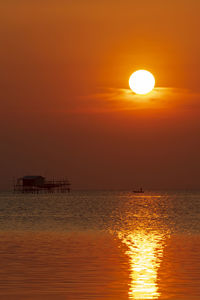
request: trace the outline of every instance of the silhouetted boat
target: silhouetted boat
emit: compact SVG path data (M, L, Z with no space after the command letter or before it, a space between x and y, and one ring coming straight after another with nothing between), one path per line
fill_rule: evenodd
M134 193L144 193L144 191L141 187L139 190L133 190Z

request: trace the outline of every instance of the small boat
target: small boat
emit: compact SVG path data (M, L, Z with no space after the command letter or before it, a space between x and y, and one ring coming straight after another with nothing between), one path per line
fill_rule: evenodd
M144 191L141 187L139 190L133 190L134 193L144 193Z

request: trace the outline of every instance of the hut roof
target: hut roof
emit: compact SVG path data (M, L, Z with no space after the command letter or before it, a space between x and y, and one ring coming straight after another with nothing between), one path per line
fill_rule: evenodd
M44 178L43 176L38 176L40 175L37 176L31 175L29 176L25 176L21 179L26 179L31 180L39 178L45 179Z

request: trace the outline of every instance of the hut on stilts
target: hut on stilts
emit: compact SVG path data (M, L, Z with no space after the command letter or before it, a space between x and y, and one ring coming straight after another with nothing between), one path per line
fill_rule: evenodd
M32 176L25 176L21 178L18 178L14 185L14 190L15 192L24 193L65 193L70 192L70 183L67 179L59 180L46 180L46 178L42 176L36 176L30 175Z

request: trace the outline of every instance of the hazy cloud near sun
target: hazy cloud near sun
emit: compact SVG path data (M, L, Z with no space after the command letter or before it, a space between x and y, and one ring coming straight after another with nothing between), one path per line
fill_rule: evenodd
M137 95L133 93L130 89L116 88L112 88L102 89L98 92L92 95L87 96L87 102L83 101L83 106L78 108L91 112L104 112L126 110L154 109L168 109L172 108L177 107L181 109L190 108L190 109L200 107L199 103L200 97L200 93L195 93L189 90L177 88L161 87L157 87L151 92L147 95Z

